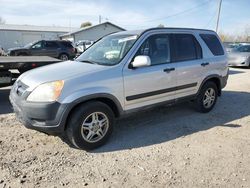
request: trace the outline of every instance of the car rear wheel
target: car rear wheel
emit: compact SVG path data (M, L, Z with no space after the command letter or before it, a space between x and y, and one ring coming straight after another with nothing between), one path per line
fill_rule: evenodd
M98 147L102 145L107 141L110 136L112 132L114 119L114 114L110 108L106 104L99 102L87 102L78 107L74 111L70 118L68 125L66 130L69 141L76 147L82 149L90 150Z
M218 95L218 89L215 83L210 81L208 81L203 85L197 98L195 102L195 104L197 111L204 113L211 111L216 103Z
M65 61L69 60L69 56L66 54L61 54L59 57L60 60Z

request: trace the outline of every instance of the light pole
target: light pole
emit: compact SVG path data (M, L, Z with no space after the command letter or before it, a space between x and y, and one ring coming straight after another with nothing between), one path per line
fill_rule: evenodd
M216 28L216 32L218 32L218 29L220 17L221 8L222 0L220 0L219 4L219 8L217 18Z

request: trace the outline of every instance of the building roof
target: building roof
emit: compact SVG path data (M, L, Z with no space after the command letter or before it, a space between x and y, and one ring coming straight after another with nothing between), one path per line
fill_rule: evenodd
M4 24L0 24L0 30L17 31L38 31L42 32L40 31L47 32L64 32L66 33L71 31L72 29L72 28L68 27L52 26L42 26L26 25L20 25ZM73 28L73 30L75 30L75 28Z
M65 34L61 35L61 37L64 36L68 36L73 35L82 31L88 30L93 28L98 27L102 25L108 24L113 26L121 30L121 31L125 31L125 29L110 22L103 22L103 23L95 25L88 27L81 28L72 32Z

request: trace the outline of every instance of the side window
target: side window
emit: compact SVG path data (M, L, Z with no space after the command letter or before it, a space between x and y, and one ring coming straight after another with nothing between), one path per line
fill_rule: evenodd
M64 46L66 48L73 48L72 44L69 42L66 41L64 42L59 43ZM83 44L82 42L77 45L82 46L83 45L84 47L84 42Z
M52 41L46 41L45 43L45 47L48 48L58 48L58 46L56 42Z
M200 34L200 36L206 44L210 50L215 56L224 55L224 51L222 46L219 40L216 35L212 34Z
M37 49L42 48L42 41L41 41L39 42L38 42L32 46L32 49Z
M175 56L174 60L177 61L186 61L190 60L201 59L202 57L202 50L199 43L198 42L193 35L189 34L174 34L174 36Z
M152 66L153 65L157 65L160 64L169 63L170 61L170 48L169 35L165 34L156 34L158 35L153 35L146 39L139 49L136 54L136 56L141 55L146 55L150 57Z

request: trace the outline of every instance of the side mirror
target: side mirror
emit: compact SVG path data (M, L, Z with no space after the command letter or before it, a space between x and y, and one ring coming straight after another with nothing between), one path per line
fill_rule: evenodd
M135 57L133 62L131 63L132 67L132 68L136 68L150 66L151 64L151 60L149 56L141 55Z

